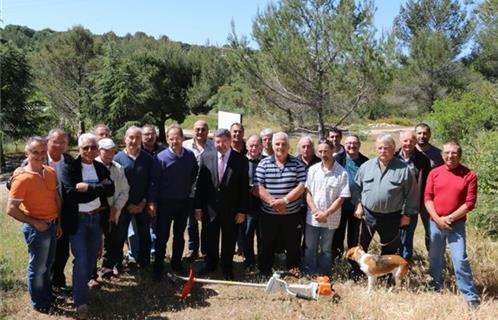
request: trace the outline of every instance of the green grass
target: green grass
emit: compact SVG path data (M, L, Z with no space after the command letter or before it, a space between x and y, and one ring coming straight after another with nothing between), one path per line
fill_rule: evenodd
M341 260L334 269L332 278L334 289L341 298L337 303L325 296L318 301L304 301L284 295L268 295L262 290L219 285L195 285L191 296L184 303L178 299L183 283L157 282L152 280L150 270L132 270L116 280L104 280L100 289L90 291L91 315L96 319L284 319L414 319L496 319L498 309L498 243L487 238L469 225L467 229L467 248L476 286L483 297L483 306L475 313L470 312L455 287L455 280L450 268L445 276L445 289L441 294L427 291L428 273L427 253L423 243L423 228L419 222L415 237L415 266L408 275L410 280L400 292L391 292L381 285L373 292L367 295L365 282L354 283L346 278L347 262ZM0 186L0 319L72 319L75 315L73 305L69 302L63 306L59 315L43 316L31 310L25 282L25 271L27 263L27 249L20 230L21 224L5 214L4 210L7 194L4 185ZM242 261L239 256L234 263L237 280L256 281L244 273ZM246 133L271 125L262 118L246 122ZM365 155L374 156L373 135L364 140L361 150ZM72 262L71 258L65 271L70 283ZM379 251L378 245L374 242L371 249L374 253ZM201 264L198 260L194 265L197 271ZM170 239L167 254L171 255ZM298 142L293 136L291 146ZM220 279L221 271L213 276Z

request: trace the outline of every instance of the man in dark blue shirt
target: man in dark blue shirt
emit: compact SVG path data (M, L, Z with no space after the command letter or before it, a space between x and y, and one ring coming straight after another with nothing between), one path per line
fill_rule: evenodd
M147 153L141 150L142 134L141 128L133 126L126 131L125 140L125 149L117 153L114 160L123 166L130 186L129 197L128 201L123 210L118 222L119 242L121 249L127 237L129 224L132 218L135 218L138 230L139 246L138 264L142 267L147 267L150 263L150 253L151 239L149 230L150 222L149 216L144 209L147 202L147 194L150 181L149 179L153 161L152 157Z

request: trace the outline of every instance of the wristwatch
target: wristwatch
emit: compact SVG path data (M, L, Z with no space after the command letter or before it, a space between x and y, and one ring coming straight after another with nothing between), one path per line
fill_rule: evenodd
M450 214L448 217L448 220L450 224L453 223L454 220L452 216Z

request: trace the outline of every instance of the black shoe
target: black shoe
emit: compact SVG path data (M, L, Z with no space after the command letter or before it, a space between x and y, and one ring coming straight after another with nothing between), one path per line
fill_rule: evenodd
M226 280L230 281L234 280L234 276L232 271L226 271L228 272L223 272L224 278Z
M207 266L202 268L201 268L198 273L201 277L202 276L208 275L216 271L216 268L208 267Z
M181 262L177 262L173 263L172 261L171 265L171 269L176 272L179 273L183 273L185 270Z
M56 313L61 310L59 309L55 306L53 305L51 305L47 307L34 307L33 309L38 312L44 314L56 314Z
M192 262L199 258L199 254L198 251L193 251L189 252L187 256L183 259L188 262Z
M162 272L160 271L154 270L153 273L153 280L157 282L161 281L162 279Z

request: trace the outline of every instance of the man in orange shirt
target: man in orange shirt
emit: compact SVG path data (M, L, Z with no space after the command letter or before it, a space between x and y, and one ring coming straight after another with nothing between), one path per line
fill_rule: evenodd
M27 163L23 172L13 178L7 206L7 214L19 221L24 223L22 228L28 248L29 260L27 271L27 284L34 310L45 313L50 311L53 300L51 289L50 274L55 255L56 239L62 233L58 218L61 202L57 189L57 178L55 170L45 164L47 155L47 143L45 139L40 137L33 137L27 140L25 148Z

